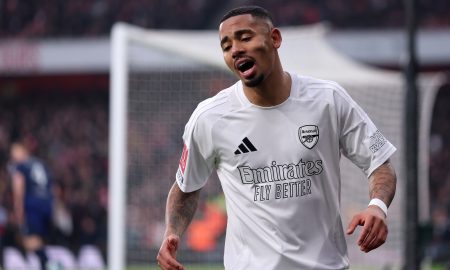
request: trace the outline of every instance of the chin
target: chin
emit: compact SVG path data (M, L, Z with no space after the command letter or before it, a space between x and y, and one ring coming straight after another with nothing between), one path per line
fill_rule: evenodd
M264 74L263 74L256 76L249 80L246 80L242 79L242 82L248 87L256 87L261 84L264 80L265 78Z

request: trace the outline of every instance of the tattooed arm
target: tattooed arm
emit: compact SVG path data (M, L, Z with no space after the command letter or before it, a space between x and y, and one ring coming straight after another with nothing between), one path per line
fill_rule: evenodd
M379 167L370 175L369 179L370 183L370 187L369 191L371 199L377 198L381 200L389 207L394 197L396 189L396 176L395 171L389 159L384 164Z
M175 182L169 193L166 208L166 223L167 227L165 235L175 234L180 238L190 223L195 213L197 207L199 196L200 190L188 193L183 193Z
M355 215L349 225L347 230L347 234L352 234L357 226L364 226L357 241L357 242L363 252L368 252L382 245L386 240L388 234L388 230L386 220L386 215L380 207L373 205L369 206L363 211ZM370 183L369 190L370 199L376 198L381 200L388 206L390 205L394 197L396 188L396 173L389 159L385 163L380 166L370 175L369 179Z
M181 270L185 268L176 260L176 253L179 246L180 238L190 223L195 213L198 203L200 190L188 193L184 193L175 182L169 193L166 208L166 229L163 242L157 256L158 263L161 269L168 270Z

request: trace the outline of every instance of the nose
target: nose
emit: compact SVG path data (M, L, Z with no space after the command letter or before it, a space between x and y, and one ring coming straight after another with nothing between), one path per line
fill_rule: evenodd
M244 53L244 48L238 43L235 44L234 43L231 49L232 55L233 60L235 58L236 58Z

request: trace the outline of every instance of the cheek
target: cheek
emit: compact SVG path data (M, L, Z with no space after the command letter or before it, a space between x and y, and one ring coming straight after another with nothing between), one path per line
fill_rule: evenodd
M261 43L260 46L255 47L255 53L259 59L259 62L262 63L269 61L270 58L272 53L269 47L265 43Z
M265 42L262 40L258 41L254 41L256 42L251 46L253 51L258 52L266 52L268 50L268 46L267 46L266 42Z
M256 46L261 50L268 50L270 45L271 45L271 40L263 36L258 36L258 38L254 40L255 42L255 46Z
M223 53L223 57L226 64L229 68L229 69L233 70L233 63L231 55L228 53L224 54Z
M260 62L262 61L263 62L267 61L270 56L270 55L272 52L269 46L268 42L264 41L265 40L261 40L254 44L253 49L252 49L255 55L256 56L258 57Z

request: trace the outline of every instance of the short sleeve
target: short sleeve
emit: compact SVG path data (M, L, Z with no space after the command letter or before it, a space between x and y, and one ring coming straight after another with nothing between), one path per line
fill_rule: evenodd
M368 116L362 109L347 93L344 89L338 88L334 94L336 108L338 115L340 148L343 155L350 159L356 165L368 176L377 168L385 162L396 150L396 149L382 134Z
M10 174L13 175L17 173L24 175L27 173L27 169L25 165L23 163L20 163L16 164L12 164L12 165L8 167Z
M191 192L199 189L203 187L211 174L214 167L214 154L211 137L211 133L206 122L205 124L194 112L186 126L184 131L183 138L184 145L178 168L176 175L176 181L183 192Z

